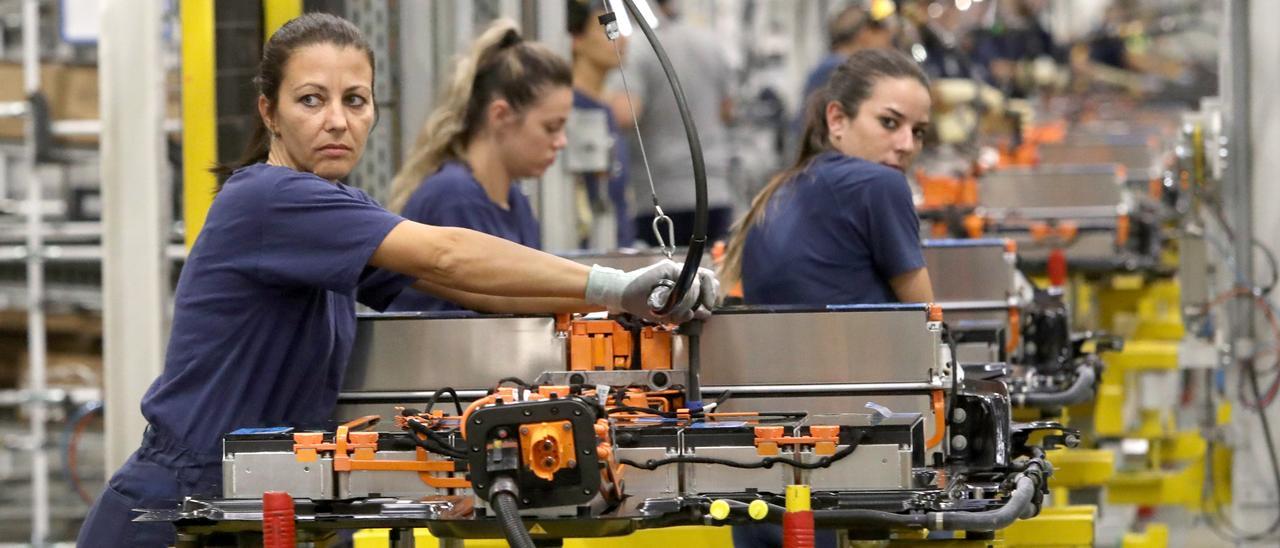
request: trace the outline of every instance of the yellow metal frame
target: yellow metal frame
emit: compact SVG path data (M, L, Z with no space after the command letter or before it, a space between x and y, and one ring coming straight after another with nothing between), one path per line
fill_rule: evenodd
M1128 533L1124 535L1122 543L1122 548L1164 548L1168 546L1169 536L1169 531L1167 525L1153 523L1148 525L1143 533Z
M214 2L209 0L181 0L180 15L182 39L182 118L183 166L183 209L186 247L190 249L202 228L216 188L216 177L208 170L216 163L217 155L215 59Z
M1046 548L1089 547L1094 545L1097 508L1091 505L1049 507L1042 510L1041 514L1034 518L1026 520L1020 520L1000 532L1007 546L1025 548L1042 547Z
M263 0L263 17L264 41L268 38L287 21L301 15L303 6L302 0Z

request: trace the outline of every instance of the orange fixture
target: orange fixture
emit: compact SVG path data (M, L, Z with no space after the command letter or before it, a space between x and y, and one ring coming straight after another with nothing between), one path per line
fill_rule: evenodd
M783 428L778 426L757 426L754 430L756 436L754 442L757 448L757 454L771 456L779 454L781 446L788 445L798 450L800 446L812 446L815 454L820 455L831 455L836 452L835 448L838 444L840 427L836 425L811 425L808 436L794 435L790 437L783 436Z
M569 370L574 371L617 370L634 369L637 361L641 361L644 370L671 369L671 332L661 327L648 326L641 329L639 335L642 360L636 360L633 354L633 334L614 320L590 320L576 319L561 323L562 330L569 334Z
M986 222L984 218L978 215L970 214L963 219L963 225L969 237L975 239L981 237L985 231Z
M572 426L568 420L520 425L519 433L524 462L535 475L547 481L553 481L555 473L560 470L573 468L577 466L575 458L575 449Z
M934 322L939 322L944 321L943 310L939 304L935 303L927 303L927 321Z

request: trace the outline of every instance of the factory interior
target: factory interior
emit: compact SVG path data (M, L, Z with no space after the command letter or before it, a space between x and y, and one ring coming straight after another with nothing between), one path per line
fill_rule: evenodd
M725 547L1147 548L1280 546L1280 296L1280 106L1268 99L1280 86L1280 1L1252 0L0 0L0 262L0 546Z

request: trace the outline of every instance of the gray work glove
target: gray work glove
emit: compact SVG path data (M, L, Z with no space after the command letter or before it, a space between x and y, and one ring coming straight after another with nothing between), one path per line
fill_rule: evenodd
M651 266L627 272L616 269L594 265L589 275L586 292L586 300L591 303L604 306L612 312L626 312L656 323L682 323L694 318L705 319L710 316L710 308L714 306L718 297L719 283L713 272L707 269L700 269L692 287L677 306L667 316L658 316L654 310L664 302L670 291L670 287L664 287L651 299L651 294L667 280L673 286L680 273L681 265L669 260L664 260ZM693 311L701 303L705 308Z

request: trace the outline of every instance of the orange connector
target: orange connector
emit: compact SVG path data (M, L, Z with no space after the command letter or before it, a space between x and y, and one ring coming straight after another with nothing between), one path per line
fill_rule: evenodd
M637 360L633 354L633 340L632 333L613 320L595 320L573 319L561 324L569 339L569 371L619 370L633 369ZM671 332L661 327L647 326L640 330L640 348L643 370L671 369Z

